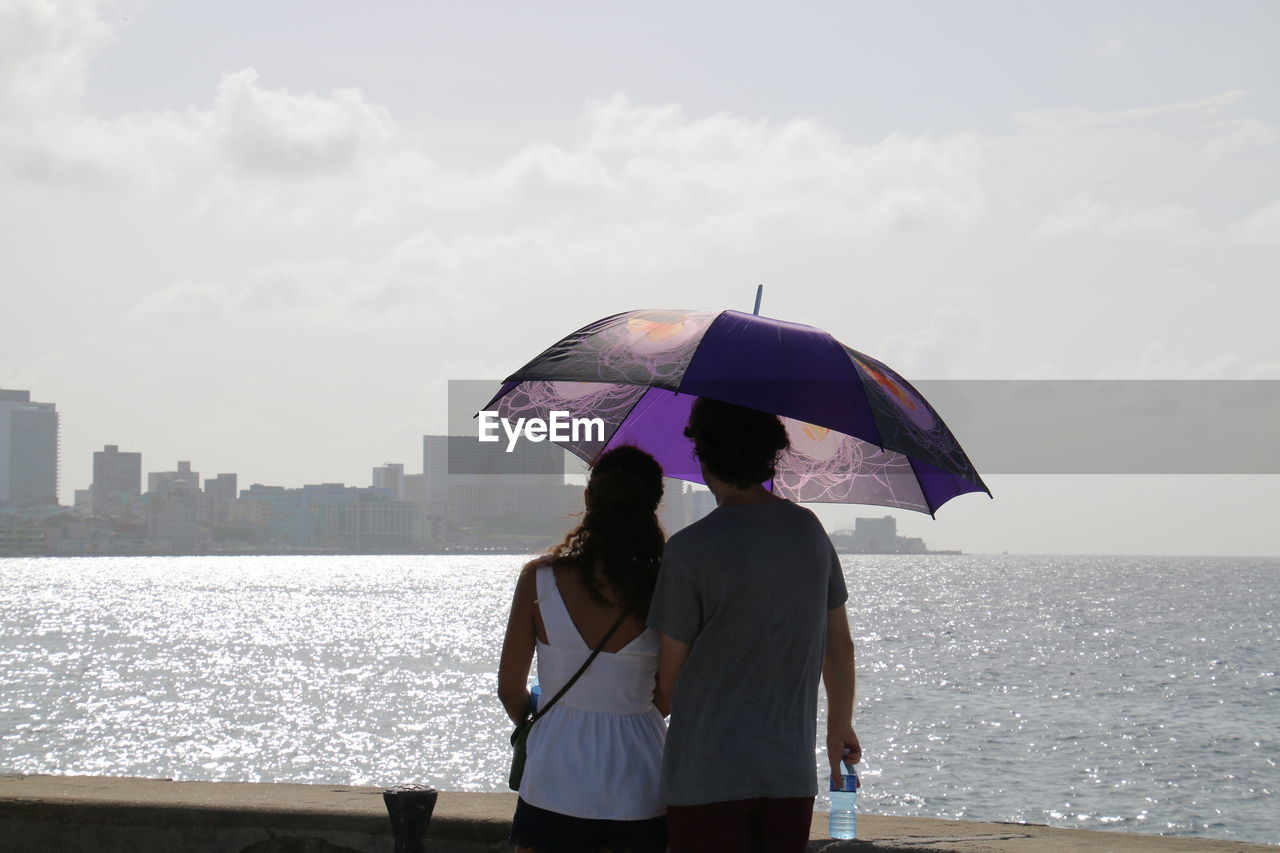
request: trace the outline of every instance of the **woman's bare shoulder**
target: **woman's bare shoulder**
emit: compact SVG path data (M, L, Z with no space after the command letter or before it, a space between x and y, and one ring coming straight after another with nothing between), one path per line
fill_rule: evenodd
M520 579L531 578L535 576L538 569L547 566L554 566L556 562L554 557L550 555L542 555L527 562L522 568L520 574Z

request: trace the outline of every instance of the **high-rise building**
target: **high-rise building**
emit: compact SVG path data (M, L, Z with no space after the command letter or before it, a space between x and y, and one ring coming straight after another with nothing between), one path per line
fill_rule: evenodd
M664 531L668 536L684 527L689 523L688 510L685 498L684 482L664 477L663 486L663 496L659 505L658 512L659 521Z
M149 548L160 553L198 553L208 550L212 542L212 526L209 518L208 503L203 495L196 491L181 486L150 491L143 499L146 522L146 538Z
M148 474L148 492L161 495L176 492L200 493L200 474L191 470L191 463L187 461L178 461L177 470L168 472L152 472Z
M74 502L73 507L77 515L84 516L92 514L92 489L78 489L74 491Z
M384 465L373 469L372 474L372 487L386 490L390 499L395 500L404 500L404 465L400 463L384 463Z
M691 484L676 479L664 478L664 494L658 510L659 520L665 533L669 536L710 513L716 506L714 495L706 488L696 488Z
M221 473L214 477L205 479L204 491L210 506L211 521L215 526L227 524L231 502L236 499L238 476L234 473Z
M717 508L717 502L714 494L708 489L689 486L686 490L685 495L688 507L689 523L697 521L708 515Z
M208 549L212 540L212 525L208 499L200 492L200 474L191 470L190 461L178 461L176 471L148 473L148 490L143 499L146 522L146 537L151 548L163 553L197 553Z
M103 450L93 453L93 479L90 489L90 504L95 514L111 518L121 518L128 514L132 506L136 505L141 493L141 452L121 452L117 445L105 445Z
M432 548L441 547L447 539L447 530L442 481L434 480L426 474L406 475L403 479L403 500L410 505L410 535L414 545L421 548ZM439 498L433 494L432 487L434 482L439 482L441 489Z
M30 401L30 391L0 389L0 505L21 506L56 506L58 502L59 440L59 418L55 404Z
M583 487L564 483L564 450L552 443L525 443L522 449L508 457L500 445L482 445L475 437L431 435L423 437L423 477L406 478L406 498L415 505L415 517L432 522L428 529L441 530L450 545L498 548L520 536L532 543L558 540L572 527L582 509Z

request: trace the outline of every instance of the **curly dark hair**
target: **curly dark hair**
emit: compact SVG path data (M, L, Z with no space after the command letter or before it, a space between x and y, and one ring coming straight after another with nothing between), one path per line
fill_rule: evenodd
M666 539L655 513L663 494L662 469L651 455L633 446L619 446L603 454L592 467L585 493L585 508L582 521L550 554L554 559L568 561L578 569L583 585L600 605L609 605L595 570L600 566L605 582L619 593L623 607L641 621L646 620Z
M785 428L777 415L708 398L699 398L694 402L684 435L693 440L695 454L714 477L741 489L773 479L778 455L790 446Z

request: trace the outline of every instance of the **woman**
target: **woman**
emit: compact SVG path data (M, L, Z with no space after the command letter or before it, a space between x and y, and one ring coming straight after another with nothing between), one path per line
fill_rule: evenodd
M621 616L624 620L577 683L529 729L525 768L510 839L522 850L546 853L608 850L614 853L660 853L666 846L664 807L657 791L669 698L655 694L658 636L645 625L665 539L655 514L662 494L662 469L652 457L637 448L623 446L601 455L591 472L585 494L585 511L580 525L548 555L526 564L517 581L498 672L498 695L514 723L527 718L530 695L526 683L536 647L542 703L548 703L578 669Z

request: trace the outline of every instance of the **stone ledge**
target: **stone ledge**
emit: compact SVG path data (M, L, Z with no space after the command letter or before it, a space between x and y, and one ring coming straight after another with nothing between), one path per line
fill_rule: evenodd
M114 777L0 775L0 847L11 853L44 853L51 850L92 853L143 853L178 850L199 853L390 853L394 844L380 788L276 783L192 782ZM903 850L966 853L1006 853L1112 851L1119 853L1156 853L1160 851L1275 851L1267 845L1127 833L1050 828L1045 826L868 815L859 815L859 841L833 841L825 836L825 815L815 814L809 850L824 853ZM427 835L429 851L506 851L505 839L516 798L514 793L474 793L441 791Z

